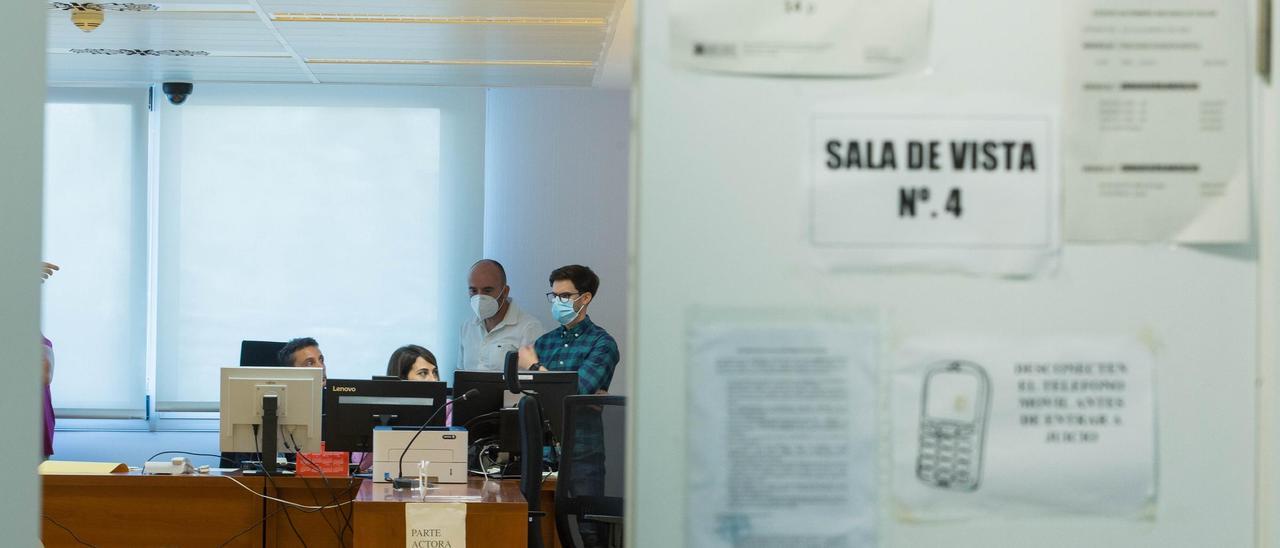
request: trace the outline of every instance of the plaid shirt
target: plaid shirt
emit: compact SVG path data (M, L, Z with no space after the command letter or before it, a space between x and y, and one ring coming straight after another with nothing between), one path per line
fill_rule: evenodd
M538 338L533 345L540 362L547 369L553 371L577 371L579 376L579 394L589 395L608 388L620 357L616 342L606 331L593 323L588 316L571 328L558 327Z
M607 390L620 357L616 342L606 331L593 323L588 316L572 328L558 327L535 340L534 348L541 364L547 369L553 371L577 371L579 378L579 394L588 395ZM573 457L604 452L603 425L598 414L583 414L574 427L576 443Z

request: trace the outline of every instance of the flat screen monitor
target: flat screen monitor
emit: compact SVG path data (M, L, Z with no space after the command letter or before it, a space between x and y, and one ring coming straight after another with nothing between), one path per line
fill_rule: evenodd
M219 447L222 452L258 453L262 451L263 395L275 395L277 407L278 438L277 450L291 452L295 446L303 451L313 452L320 450L322 369L316 368L269 367L223 367L220 373L220 426Z
M267 341L244 340L241 344L240 359L239 366L259 366L276 367L284 365L279 363L278 354L287 344L283 342Z
M468 400L455 403L453 411L453 425L465 426L467 421L486 414L497 412L500 408L513 406L520 396L514 394L511 401L506 401L507 387L504 374L499 372L455 371L453 394L463 394L472 388L477 389L479 393ZM578 375L576 371L521 371L517 376L522 390L532 393L534 398L539 402L543 417L550 425L551 431L557 440L562 440L563 401L565 397L578 394Z
M430 426L445 426L445 413L436 414L437 410L446 403L446 383L440 382L378 380L329 379L324 391L323 437L327 450L372 452L372 431L375 426L389 426L418 427L431 418Z

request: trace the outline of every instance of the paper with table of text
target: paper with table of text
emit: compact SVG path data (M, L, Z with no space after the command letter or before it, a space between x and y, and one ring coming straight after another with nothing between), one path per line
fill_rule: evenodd
M1248 240L1250 232L1247 114L1247 31L1243 3L1211 0L1180 0L1165 2L1093 0L1066 2L1065 150L1065 234L1068 240L1203 243L1228 243Z

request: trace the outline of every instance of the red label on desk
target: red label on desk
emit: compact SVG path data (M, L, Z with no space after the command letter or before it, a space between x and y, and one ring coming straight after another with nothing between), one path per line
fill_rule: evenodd
M296 477L348 477L350 456L349 452L326 451L314 453L299 453L296 463Z

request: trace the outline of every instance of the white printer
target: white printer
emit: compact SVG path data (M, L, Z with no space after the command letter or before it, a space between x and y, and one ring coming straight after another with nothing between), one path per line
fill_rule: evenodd
M428 427L421 432L403 458L403 473L405 477L419 478L419 462L428 460L427 477L430 483L467 483L468 432L464 427ZM373 430L373 478L375 482L388 483L400 475L401 455L417 431L418 427L398 426L376 426Z

